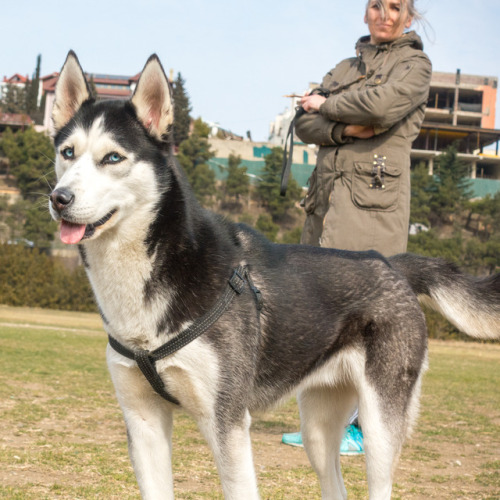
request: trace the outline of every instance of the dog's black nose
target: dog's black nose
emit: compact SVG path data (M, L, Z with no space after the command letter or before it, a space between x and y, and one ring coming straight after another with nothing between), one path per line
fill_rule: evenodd
M73 203L74 199L74 194L69 190L65 188L59 188L55 190L50 194L50 199L53 207L56 211L60 212L64 209L68 207Z

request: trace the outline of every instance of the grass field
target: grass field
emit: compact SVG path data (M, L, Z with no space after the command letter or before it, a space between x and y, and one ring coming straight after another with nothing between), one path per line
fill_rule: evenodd
M139 494L127 455L125 430L105 364L104 353L106 341L98 316L90 314L58 312L0 306L0 498L17 499L136 499ZM430 342L430 367L424 382L420 418L413 436L406 446L396 473L393 499L457 499L500 499L500 345L448 342ZM256 469L263 499L320 499L319 487L303 450L280 445L281 433L298 430L299 423L296 404L293 400L277 410L254 417L252 431ZM176 415L174 435L174 473L177 499L222 499L221 489L210 453L191 419L180 412ZM350 499L368 498L363 457L342 457L343 471Z

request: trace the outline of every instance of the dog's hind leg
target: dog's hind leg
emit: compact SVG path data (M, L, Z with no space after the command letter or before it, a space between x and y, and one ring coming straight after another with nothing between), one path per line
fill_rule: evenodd
M199 427L212 450L219 474L224 494L225 500L258 500L259 496L253 461L250 434L251 417L247 410L241 420L229 426L227 422L219 422L220 426L212 419L205 418L198 421Z
M357 396L352 386L340 386L338 387L314 387L303 390L298 397L300 411L302 439L309 459L319 478L323 500L346 500L347 494L341 473L340 458L340 446L348 419L355 407Z
M403 397L402 390L398 397L394 394L386 394L382 397L384 389L380 387L376 391L371 384L365 381L359 389L359 422L363 432L369 494L369 500L390 500L394 473L404 441L408 435L418 412L418 404L422 374L422 372L411 389Z
M123 364L116 362L119 355L110 350L108 345L108 366L116 391L118 401L122 409L127 429L128 445L130 457L143 500L174 500L172 469L171 465L172 445L173 405L167 402L154 392L149 383L136 366L125 366L128 360Z
M361 390L359 404L359 422L362 427L367 473L370 500L390 500L392 488L393 472L394 466L397 461L405 434L400 423L400 417L391 422L385 408L380 403L379 397L372 388L366 386Z

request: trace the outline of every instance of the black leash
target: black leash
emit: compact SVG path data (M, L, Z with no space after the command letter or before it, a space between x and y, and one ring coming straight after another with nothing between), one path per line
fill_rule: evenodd
M158 348L152 351L142 350L130 350L108 334L109 345L118 353L137 362L138 366L155 391L166 400L180 406L179 401L168 393L162 380L156 369L155 362L174 353L194 340L207 330L219 319L229 306L235 296L242 293L247 282L255 296L258 310L262 308L262 298L261 293L254 285L245 266L239 266L233 272L232 276L228 281L228 285L224 293L212 308L185 330Z
M291 170L291 166L293 161L294 131L296 119L297 119L305 113L305 111L302 107L298 107L295 115L290 124L285 141L285 144L283 156L283 163L281 179L280 192L280 196L285 196Z

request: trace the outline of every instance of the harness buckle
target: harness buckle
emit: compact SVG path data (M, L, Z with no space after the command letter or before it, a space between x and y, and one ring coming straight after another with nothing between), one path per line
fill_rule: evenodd
M134 358L139 368L150 384L155 391L157 393L165 399L174 404L180 405L179 401L167 392L163 381L157 371L154 357L151 355L150 351L144 350L134 351Z
M232 276L229 281L229 284L237 294L241 294L243 291L245 284L245 277L240 274L241 268L236 268L238 269L235 269Z

